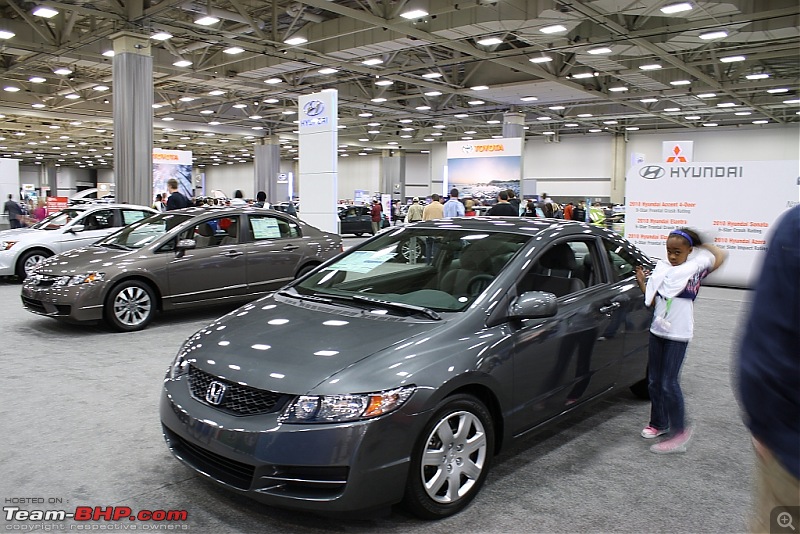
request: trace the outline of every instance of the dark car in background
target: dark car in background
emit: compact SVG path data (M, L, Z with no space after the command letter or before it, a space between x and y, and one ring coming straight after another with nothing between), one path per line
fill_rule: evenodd
M608 393L624 387L645 396L648 331L651 317L635 279L635 266L652 267L651 260L618 234L588 224L550 219L534 220L515 217L464 217L388 229L278 291L227 314L191 336L180 349L164 381L160 411L164 437L173 454L196 471L240 493L275 506L324 512L353 511L404 502L413 513L426 518L441 518L462 510L479 492L497 452L517 439Z
M341 251L341 239L338 235L325 233L293 217L268 209L244 207L228 208L189 208L161 213L139 221L89 246L59 255L41 263L22 286L23 307L34 313L71 321L91 321L104 319L118 331L131 331L145 328L157 310L177 310L211 304L252 300L301 276Z
M365 234L373 234L372 225L371 206L350 205L352 206L338 206L338 215L340 223L340 234L354 234L359 237ZM386 228L390 226L390 222L386 214L382 213L382 219L381 228Z

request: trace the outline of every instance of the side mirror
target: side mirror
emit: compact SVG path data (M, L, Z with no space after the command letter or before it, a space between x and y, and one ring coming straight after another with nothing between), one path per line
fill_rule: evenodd
M516 320L544 318L555 316L558 310L557 298L554 294L541 291L532 291L524 293L511 303L508 314L508 319Z
M176 250L187 250L196 248L196 241L193 239L179 239L176 244Z
M70 232L75 233L82 232L86 229L85 225L81 224L77 224L72 226L69 230Z

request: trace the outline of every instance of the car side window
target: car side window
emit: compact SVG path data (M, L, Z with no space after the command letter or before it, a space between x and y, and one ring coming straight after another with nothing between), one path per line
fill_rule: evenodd
M196 244L195 249L216 247L236 243L238 242L238 217L225 217L217 219L210 219L199 222L182 233L180 239L193 239Z
M128 209L122 209L121 212L122 217L121 224L122 226L126 226L132 223L140 220L151 215L152 213L140 210Z
M517 293L521 294L528 291L545 291L560 297L574 293L603 282L595 266L599 264L596 249L592 241L580 240L564 241L548 246L545 250L538 254L534 262L520 280L517 286Z
M634 258L623 246L604 239L603 241L612 271L612 282L620 281L635 276L635 268L637 263Z
M297 223L277 217L266 215L249 215L250 231L255 241L293 238L302 236L301 232Z
M86 230L96 230L109 228L113 227L114 217L114 211L111 209L105 209L103 210L98 210L88 214L82 221Z

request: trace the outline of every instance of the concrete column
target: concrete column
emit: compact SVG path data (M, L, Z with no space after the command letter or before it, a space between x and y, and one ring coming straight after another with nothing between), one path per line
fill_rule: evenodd
M260 191L264 191L267 197L267 201L271 203L276 203L287 200L288 194L285 184L278 184L278 177L280 170L280 148L278 136L273 135L262 139L260 144L256 145L254 151L254 181L253 198Z
M383 150L381 158L380 192L387 194L391 194L394 201L400 200L405 193L406 156L404 151L400 150Z
M110 36L114 46L113 71L114 96L113 101L114 133L114 177L116 185L116 197L118 201L150 206L153 201L153 173L152 169L153 135L153 78L149 36L126 32L120 32Z
M627 164L627 156L626 158L627 148L624 134L615 134L612 143L612 163L611 186L611 193L610 197L612 204L623 204L625 200L625 195Z
M526 191L526 187L524 168L524 156L525 152L524 147L524 134L525 114L520 112L512 111L504 112L503 119L503 138L519 138L522 140L521 149L519 182L519 194L520 200L526 195L530 196L536 194L536 191Z

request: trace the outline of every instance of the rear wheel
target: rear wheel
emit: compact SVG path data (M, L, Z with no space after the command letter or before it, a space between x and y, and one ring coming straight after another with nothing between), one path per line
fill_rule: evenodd
M477 399L469 395L456 395L442 401L425 427L412 454L411 462L404 503L413 514L426 519L440 519L456 513L465 508L477 494L485 481L494 452L494 431L492 419L486 407Z
M136 331L145 328L152 319L156 309L156 300L152 289L146 284L140 281L130 280L121 283L113 288L106 299L105 308L105 317L108 323L116 330L125 332Z
M43 250L31 250L22 254L17 263L16 272L17 277L21 280L23 280L32 274L35 268L44 260L53 255L49 251Z
M316 268L318 264L309 264L311 265L306 265L301 268L298 272L295 278L300 278L304 276L309 272Z

